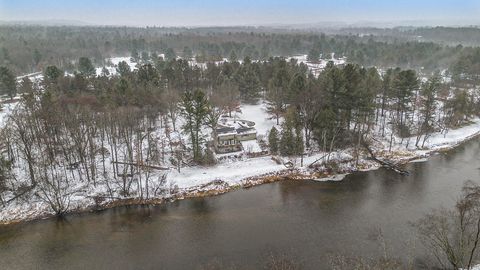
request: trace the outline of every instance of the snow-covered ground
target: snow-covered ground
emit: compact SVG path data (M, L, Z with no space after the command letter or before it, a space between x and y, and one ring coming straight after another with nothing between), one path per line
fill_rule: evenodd
M258 179L264 176L290 172L287 167L270 156L252 157L242 154L239 158L221 158L218 164L211 167L194 166L181 168L179 173L177 168L172 167L168 171L154 172L151 178L152 186L156 185L164 176L164 187L176 187L154 198L173 198L178 194L197 190L224 189L246 185L250 179L255 179L254 183L262 183ZM384 151L386 157L395 161L409 160L415 157L426 157L434 151L452 147L480 132L480 118L472 119L471 124L455 130L451 130L446 134L434 134L427 140L423 149L416 149L411 142L407 150L405 146L405 138L402 145L400 138L395 138L391 153ZM325 175L331 178L317 178L307 166L316 161L321 164L327 157L326 153L312 151L303 158L303 168L301 164L301 157L283 159L292 163L295 173L300 173L320 181L337 181L343 179L343 173L348 173L357 170L377 169L379 165L368 159L361 159L357 165L353 161L353 150L349 149L332 153L328 157L330 161L337 161L342 175L337 176ZM27 201L17 200L11 203L0 211L0 223L7 223L12 221L28 219L52 214L48 204L32 195ZM99 184L95 187L80 182L76 183L72 189L70 208L74 210L82 210L94 205L93 197L107 194L107 186L99 178ZM272 126L276 126L276 121L267 114L265 103L260 103L256 105L241 105L241 112L234 116L237 119L255 121L258 135L266 135ZM4 124L6 116L15 108L15 103L4 104L4 109L0 113L0 123ZM388 149L390 143L385 139L378 139L375 149L382 158L382 150ZM163 134L159 133L157 138L162 138ZM214 183L222 182L221 186ZM180 134L174 134L171 136L180 136ZM257 143L253 141L246 144Z
M318 76L322 70L326 67L329 62L333 62L334 65L342 65L346 63L346 58L342 57L343 58L335 58L335 54L333 53L332 53L330 58L321 59L316 63L311 62L307 60L307 55L298 55L287 58L290 59L294 59L299 63L304 63L315 76Z
M330 58L320 59L317 63L313 63L307 60L307 55L296 55L285 58L288 60L295 59L298 63L302 63L306 64L310 71L316 76L323 70L330 61L334 63L334 65L341 65L346 63L346 58L335 58L335 54L331 53ZM125 56L115 57L105 59L106 65L103 67L96 67L96 75L101 77L103 68L106 68L109 72L109 76L116 76L117 72L116 68L120 62L125 61L132 71L138 69L138 63L134 62L132 58ZM207 69L207 62L197 62L194 57L190 59L189 58L188 62L190 66L196 66L202 69ZM213 64L219 65L225 62L229 62L228 58L224 58L220 61L214 61ZM159 54L160 58L164 56L164 54ZM239 60L239 64L243 62L242 60ZM255 62L259 60L251 60Z
M164 176L164 187L177 187L157 196L156 199L167 198L172 198L178 193L200 189L219 189L218 185L208 185L212 182L217 184L219 179L224 184L221 188L245 185L247 180L288 171L287 167L270 156L250 157L237 152L232 158L230 154L216 155L219 160L217 165L210 167L194 166L181 168L180 172L172 166L168 171L154 172L151 178L152 185L158 184ZM453 130L449 130L447 134L436 133L427 139L424 148L418 150L414 145L415 137L410 138L410 143L406 148L407 139L394 138L391 152L385 151L389 148L388 129L385 137L376 136L376 143L373 148L379 153L380 158L383 154L394 161L409 160L416 157L426 157L434 151L452 147L473 136L477 135L480 131L480 118L474 118L469 125ZM299 156L285 161L289 161L297 173L302 173L321 181L337 181L342 179L345 173L357 170L368 170L378 168L378 164L366 159L361 159L358 164L354 164L352 149L348 149L329 154L317 151L310 151L308 155L303 157L303 167ZM30 219L51 214L51 210L47 204L34 196L28 200L16 200L0 210L0 223L6 223L17 220ZM260 102L258 105L243 104L239 112L235 113L232 118L253 121L259 138L265 137L274 125L276 127L276 120L266 112L266 103ZM83 210L94 204L93 197L107 194L106 181L99 180L99 184L95 187L87 185L79 181L72 187L71 210ZM307 167L315 161L319 164L327 160L339 162L341 175L317 179ZM135 69L137 64L131 61L130 57L117 57L107 59L107 68L113 77L116 73L116 66L122 61L127 62L131 69ZM0 112L0 127L4 126L8 117L15 109L19 102L3 103L3 108ZM306 55L293 57L298 61L306 63L311 68L323 69L328 60L323 60L316 64L307 63ZM260 146L257 141L246 141L244 145L244 153L250 149L257 151ZM171 137L177 140L187 140L178 132L172 132ZM36 73L25 75L36 80L41 80L41 74ZM163 140L167 134L160 130L156 135L159 140ZM345 59L336 59L332 56L336 65L345 63ZM18 177L25 177L25 171L18 171ZM102 72L102 68L97 68L97 75ZM210 135L207 130L204 132L206 137ZM180 126L182 120L180 119L176 126ZM113 166L108 159L109 166Z
M0 128L4 126L7 120L7 118L12 112L18 103L19 102L14 102L12 103L7 103L1 104L0 115Z
M132 57L126 56L116 56L118 57L105 58L105 66L99 66L95 68L95 72L96 76L102 76L104 67L108 72L108 76L118 76L117 67L120 62L126 62L132 71L138 69L139 63L135 62ZM305 63L311 72L316 76L325 68L328 62L332 61L336 65L341 65L346 63L346 58L335 58L335 54L331 53L331 58L320 59L318 63L312 63L307 60L307 55L296 55L285 58L289 60L294 59L299 63ZM37 83L43 80L43 73L40 71L26 74L16 77L17 82L20 83L22 79L26 77L29 78L32 82ZM190 59L189 58L188 62L190 66L196 66L202 69L206 69L208 63L202 62L204 63L197 62L194 57ZM224 58L220 61L213 62L218 65L224 62L229 62L228 58ZM73 76L74 74L66 71L64 76ZM159 54L158 57L164 57L164 54ZM244 61L240 60L238 61L241 63ZM258 61L257 59L252 61Z
M103 68L107 69L109 73L109 76L116 76L117 74L117 68L119 63L122 62L126 62L132 71L137 69L137 63L132 61L132 57L112 57L114 58L110 58L106 59L106 63L108 64L103 67L97 67L96 69L96 73L97 77L102 75Z

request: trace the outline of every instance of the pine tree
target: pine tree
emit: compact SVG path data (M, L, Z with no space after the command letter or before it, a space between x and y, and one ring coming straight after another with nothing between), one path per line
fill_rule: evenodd
M296 149L295 140L292 124L291 121L285 121L282 125L281 137L280 142L280 154L283 156L290 156L295 154L295 147Z
M298 155L302 155L304 151L304 139L303 132L301 126L297 126L295 129L295 154Z
M183 58L187 60L189 60L193 57L193 53L191 49L189 48L191 47L185 46L183 50Z
M242 68L241 73L237 77L237 81L239 86L239 90L243 99L250 101L258 98L260 89L260 82L256 72L254 68L254 65L249 63Z
M457 126L461 124L466 120L467 120L470 115L471 108L470 110L471 105L467 91L463 90L457 90L454 95L453 99L448 100L445 106L446 106L448 113L446 120L448 126L453 127Z
M47 66L44 72L44 78L49 82L56 82L58 78L62 76L63 74L63 73L59 68L54 65L50 65L52 66Z
M150 56L148 52L144 51L141 53L141 56L142 62L147 63L150 58Z
M414 90L418 88L419 81L414 70L403 70L398 73L395 79L394 84L394 88L395 90L394 95L396 99L397 105L397 119L399 119L399 123L402 127L405 124L407 115L411 108L410 106L410 102L412 98Z
M238 58L236 52L235 54L235 50L232 50L230 53L229 58L229 62L234 62L238 61Z
M101 76L106 77L108 77L110 74L109 70L105 67L103 67L101 72Z
M293 77L289 85L289 98L290 104L300 105L298 104L302 102L300 102L302 98L305 94L306 86L305 78L303 74L299 73L296 73Z
M133 49L131 53L131 58L133 58L135 62L138 62L139 58L139 54L137 50L135 49Z
M274 127L271 128L268 138L270 150L271 154L277 154L279 149L278 144L279 144L278 133L277 129Z
M417 136L416 144L417 148L420 141L421 136L424 135L424 138L422 143L422 147L424 146L425 142L429 136L434 130L434 126L433 125L435 120L436 102L435 100L437 89L440 83L440 79L437 75L433 75L423 86L421 92L423 98L422 101L422 106L420 109L420 117L419 130Z
M200 133L203 126L205 122L206 117L209 111L209 107L207 97L203 92L199 90L195 90L194 92L188 91L183 95L181 103L181 112L185 119L185 123L182 128L184 132L190 136L194 158L196 161L200 161L201 155L201 149L200 145L201 141Z
M19 89L20 93L25 94L29 93L28 94L32 93L33 89L33 85L31 81L28 77L24 77L21 82L20 88Z
M169 61L176 59L176 55L177 56L175 52L172 48L168 48L165 53L165 58L168 62Z
M281 115L285 110L286 97L289 84L289 75L287 70L285 67L281 67L274 73L273 77L269 80L268 85L266 98L267 100L267 109L268 113L274 115L276 119L277 125L279 124L279 119Z
M78 66L78 70L80 73L81 74L86 77L94 76L95 74L95 69L90 59L86 57L81 57L79 60Z
M120 61L122 62L119 62L117 67L116 70L119 75L123 77L131 73L130 66L124 61Z
M39 53L38 49L35 49L33 53L33 58L35 65L38 65L42 58L42 56L40 52Z
M11 71L6 67L2 66L1 68L0 66L0 94L4 95L8 95L12 100L14 96L15 96L17 91L16 86L16 81L15 77Z
M307 59L310 62L317 63L320 59L320 51L316 48L314 47L308 52Z

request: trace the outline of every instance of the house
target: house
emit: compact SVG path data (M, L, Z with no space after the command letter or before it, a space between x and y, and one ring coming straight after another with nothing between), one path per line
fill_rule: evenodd
M229 123L227 119L223 119L218 125L213 134L213 138L215 150L218 153L224 153L235 152L243 150L242 143L243 141L256 140L257 136L257 132L255 128L255 123L251 121L243 120L239 120Z

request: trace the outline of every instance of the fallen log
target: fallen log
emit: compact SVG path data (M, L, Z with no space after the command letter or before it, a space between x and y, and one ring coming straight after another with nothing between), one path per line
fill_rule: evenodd
M22 197L22 196L31 191L36 187L37 184L36 181L33 185L26 187L19 193L14 196L15 197L11 198L3 203L3 205L6 205L15 200L18 198Z
M322 160L327 156L330 154L326 154L316 160L310 164L309 163L308 168L313 168L313 165L317 163L318 161Z
M392 170L402 175L409 175L409 172L406 170L401 169L399 166L390 161L387 161L379 159L376 157L373 151L366 142L363 142L363 145L366 149L370 155L372 160L373 160L378 163L382 166Z

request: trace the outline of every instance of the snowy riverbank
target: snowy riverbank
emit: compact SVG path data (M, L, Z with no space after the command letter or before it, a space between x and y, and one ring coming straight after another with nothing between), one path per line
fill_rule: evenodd
M173 170L169 172L168 183L175 183L175 188L160 196L152 197L146 200L140 200L136 198L105 198L99 199L97 195L105 193L101 185L97 189L81 190L86 187L79 186L78 189L83 191L72 195L70 199L70 212L90 211L123 205L140 204L157 204L168 201L194 197L210 196L220 194L240 188L246 188L261 184L288 179L313 179L319 181L335 181L342 180L345 175L352 172L379 169L379 165L365 156L356 163L353 158L353 149L331 153L330 160L335 162L335 167L333 171L330 166L322 165L314 169L308 168L309 164L323 157L326 153L315 153L304 157L304 167L300 166L300 158L291 159L294 168L287 169L283 164L278 164L269 156L242 159L238 161L228 160L211 167L193 167L185 168L180 172ZM480 119L474 119L470 124L461 128L449 131L446 136L442 134L434 134L428 139L424 149L407 148L399 143L394 144L391 152L387 151L388 144L384 141L380 140L373 146L378 157L399 163L406 163L418 159L423 159L436 152L450 149L480 134ZM6 224L13 223L54 216L48 204L43 201L34 199L30 200L17 200L4 207L0 213L0 224Z

